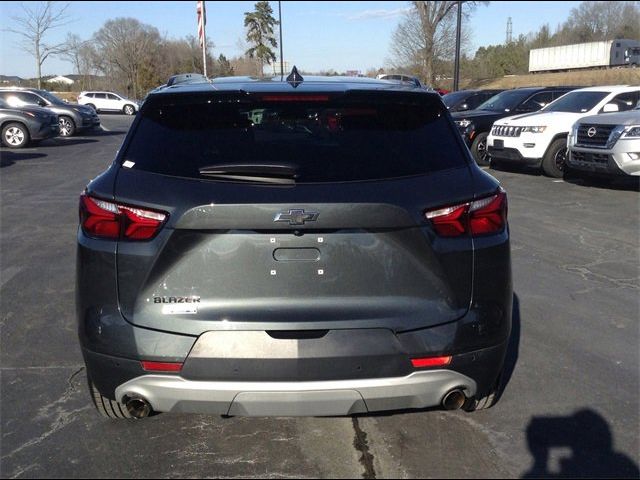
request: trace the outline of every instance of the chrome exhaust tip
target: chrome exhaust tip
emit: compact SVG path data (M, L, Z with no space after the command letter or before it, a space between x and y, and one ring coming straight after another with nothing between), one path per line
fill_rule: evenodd
M124 404L128 412L133 418L140 419L147 417L151 414L152 410L150 403L145 399L141 397L131 397L127 398Z
M466 401L466 397L461 389L454 389L447 393L443 398L441 403L443 407L447 410L455 410L459 409L463 407Z

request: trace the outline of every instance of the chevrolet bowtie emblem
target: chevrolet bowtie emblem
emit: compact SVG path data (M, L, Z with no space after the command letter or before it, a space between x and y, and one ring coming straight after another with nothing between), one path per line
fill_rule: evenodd
M277 214L274 219L274 222L288 222L291 226L298 225L304 225L308 221L316 221L319 215L319 212L307 212L303 209L291 209L287 212L281 212Z

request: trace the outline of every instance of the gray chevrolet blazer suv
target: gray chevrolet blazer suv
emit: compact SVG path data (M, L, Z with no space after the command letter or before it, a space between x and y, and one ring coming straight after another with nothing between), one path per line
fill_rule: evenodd
M99 413L112 418L141 418L158 411L257 416L349 415L368 412L436 407L472 410L489 407L497 396L511 326L512 286L506 194L497 181L476 166L438 94L409 85L372 79L301 77L295 71L286 79L223 78L161 87L148 95L111 167L88 184L80 199L77 259L77 319L91 396Z

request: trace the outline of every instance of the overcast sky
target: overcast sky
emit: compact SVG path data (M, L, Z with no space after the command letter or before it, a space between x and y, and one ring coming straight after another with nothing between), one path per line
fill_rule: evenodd
M378 68L385 65L392 34L408 7L409 2L372 2L368 1L348 2L311 2L282 1L284 59L305 70L316 71L333 68L338 71ZM76 1L68 7L72 21L67 25L52 31L47 40L52 43L61 42L70 31L86 40L109 19L129 16L157 27L161 33L171 38L179 38L189 34L196 35L196 1L136 2L96 2ZM471 54L480 46L504 43L508 17L513 17L513 38L537 29L547 22L553 29L567 18L571 9L581 3L574 1L532 2L524 1L493 2L486 6L479 6L468 25L473 32ZM248 1L228 2L207 1L207 35L216 43L214 54L230 57L242 54L238 41L244 38L243 13L252 10L255 2ZM21 2L2 1L0 5L0 74L34 78L36 73L34 60L18 46L19 36L3 31L11 24L11 16L20 12ZM43 65L43 75L73 73L71 64L56 58L50 58ZM278 2L270 2L277 18Z

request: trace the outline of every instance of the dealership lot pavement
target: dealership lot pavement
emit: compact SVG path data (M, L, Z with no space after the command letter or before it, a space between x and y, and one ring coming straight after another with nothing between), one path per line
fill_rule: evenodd
M507 368L507 385L500 402L490 410L474 413L430 411L364 416L356 418L229 418L195 415L160 415L138 422L114 422L98 417L91 404L76 333L74 306L75 233L77 222L77 197L86 183L109 165L132 120L122 115L102 115L104 131L74 138L49 140L36 147L18 151L0 150L0 389L0 476L5 477L317 477L508 477L556 475L589 476L637 476L640 453L639 310L640 195L632 188L562 182L529 173L490 170L506 187L509 197L515 299L512 343Z

